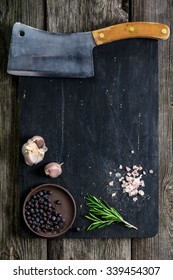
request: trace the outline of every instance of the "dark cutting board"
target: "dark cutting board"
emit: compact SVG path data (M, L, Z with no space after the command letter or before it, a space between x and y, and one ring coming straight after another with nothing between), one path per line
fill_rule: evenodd
M26 77L20 78L19 92L20 96L20 182L22 203L25 196L30 189L44 183L52 183L59 184L69 190L77 203L77 216L73 227L62 237L75 238L88 238L137 237L150 237L156 235L158 228L158 195L159 191L158 180L158 62L157 52L158 41L149 39L130 39L115 42L94 48L94 57L95 77L86 79L69 79ZM121 224L114 224L106 228L90 231L84 229L89 223L85 217L87 210L85 198L88 193L102 198L118 210L127 221L138 227L138 231L126 228ZM119 165L125 166L142 165L147 173L144 178L145 184L145 196L138 196L138 200L134 202L132 197L127 196L123 191L119 181L115 176L118 171L122 174L124 170L119 169ZM25 164L21 151L22 145L35 134L43 136L49 149L43 161L35 166L30 167ZM53 180L45 176L42 168L50 161L64 162L62 176ZM107 184L112 180L116 183L112 188ZM155 172L152 174L148 173L151 168ZM80 232L76 231L77 227L82 228ZM113 192L117 195L112 196Z

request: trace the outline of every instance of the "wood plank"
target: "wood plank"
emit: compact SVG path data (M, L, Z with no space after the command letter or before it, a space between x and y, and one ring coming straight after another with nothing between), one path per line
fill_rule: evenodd
M47 241L39 239L25 239L20 236L20 223L19 196L20 198L18 171L18 139L19 133L18 129L19 125L18 120L18 100L17 89L18 79L10 76L6 74L7 60L11 34L11 28L16 21L20 21L24 23L32 25L39 28L44 28L44 0L37 1L33 0L29 1L24 1L12 0L8 1L0 0L1 13L0 18L1 23L0 26L0 52L4 55L1 55L0 68L1 75L0 78L0 131L0 148L1 146L0 155L0 175L1 179L0 192L0 218L0 259L46 259L47 255Z
M52 32L63 32L61 33L70 32L81 32L94 30L100 28L106 27L117 23L126 22L128 19L128 2L130 1L124 0L126 1L121 0L117 1L111 0L99 0L89 3L85 0L77 1L79 0L58 0L60 1L52 0L47 0L47 28Z
M86 0L78 1L62 0L58 1L54 0L47 0L47 30L54 32L78 32L87 31L100 28L118 23L127 21L128 15L121 7L122 1L115 1L97 0L96 2L89 4ZM62 239L58 240L48 241L48 258L51 259L130 259L131 255L131 239L109 239L108 241L100 239L92 239L90 240L86 239L80 240Z
M67 259L74 260L109 260L118 259L127 260L131 259L130 244L130 239L124 238L125 239L120 239L86 239L82 240L72 239L64 239L63 242L57 241L52 240L48 242L48 259L59 259L64 260L62 259L69 260Z
M171 38L165 42L159 42L159 70L160 68L159 77L160 106L159 117L159 136L160 158L160 167L159 172L160 180L160 184L159 188L160 192L160 226L158 235L154 238L152 238L133 240L132 247L132 259L173 259L173 246L172 242L173 234L173 221L172 217L173 209L173 172L172 174L173 162L172 124L173 116L173 98L172 91L173 83L172 79L173 59L172 53L173 43L173 39ZM138 0L131 0L131 21L153 21L168 24L172 28L173 24L171 20L173 16L172 0L164 0L166 1L158 0L159 1L151 0L142 1Z

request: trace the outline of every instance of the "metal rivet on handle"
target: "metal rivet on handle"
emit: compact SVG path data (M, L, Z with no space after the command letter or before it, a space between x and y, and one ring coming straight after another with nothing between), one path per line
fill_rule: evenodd
M129 29L130 32L134 32L135 29L132 25Z
M161 32L162 34L166 34L167 32L167 30L166 29L162 29Z
M100 38L104 38L105 34L104 36L104 33L101 33L99 34Z

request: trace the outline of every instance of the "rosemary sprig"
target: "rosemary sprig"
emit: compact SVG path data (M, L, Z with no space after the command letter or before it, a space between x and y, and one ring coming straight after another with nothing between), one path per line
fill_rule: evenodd
M86 197L89 214L89 215L84 216L93 222L88 226L87 230L92 230L98 228L102 228L111 224L115 222L123 222L126 227L136 229L137 231L137 228L126 221L123 218L118 212L116 209L110 206L103 200L101 200L92 195L89 195Z

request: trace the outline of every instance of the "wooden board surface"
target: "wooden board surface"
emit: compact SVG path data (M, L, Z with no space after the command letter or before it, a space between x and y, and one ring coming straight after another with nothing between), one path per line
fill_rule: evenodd
M19 199L18 156L16 152L18 148L18 112L17 91L18 79L17 79L6 74L7 57L8 53L12 25L17 21L51 31L60 32L83 31L96 29L120 22L137 20L141 21L159 21L168 24L172 30L172 23L173 9L171 0L162 1L146 0L144 3L138 0L126 1L114 1L100 0L95 3L89 4L84 0L80 1L47 1L47 6L43 0L35 1L31 0L27 2L16 0L4 1L0 0L1 11L0 44L1 58L0 69L1 67L0 88L0 93L1 97L0 124L1 133L0 137L1 169L1 179L0 190L1 194L0 223L0 258L5 259L123 259L173 259L172 240L172 188L173 184L172 167L173 158L172 147L172 106L173 102L172 89L173 85L172 74L172 65L173 61L172 52L172 35L168 41L159 44L159 93L160 97L159 124L159 169L160 193L159 208L160 210L159 233L155 238L133 239L84 239L78 240L74 239L56 240L49 241L34 239L24 239L19 236Z
M158 72L157 41L148 39L127 39L94 48L94 57L95 77L86 79L49 79L45 78L21 77L19 90L20 96L20 175L21 181L20 186L23 195L33 187L46 183L58 183L68 189L75 199L77 206L77 216L73 228L64 236L76 238L142 237L153 236L157 233L158 223L158 93ZM87 210L85 198L89 193L103 199L118 210L123 215L124 219L135 225L139 230L129 230L120 224L97 230L89 231L84 229L88 224L85 217ZM44 137L48 148L45 158L40 164L30 167L25 164L21 151L22 145L34 135L40 135ZM142 166L146 174L142 176L145 186L140 188L144 191L145 196L136 195L137 202L123 192L119 179L126 176L126 166L131 168L135 165ZM64 162L62 175L57 179L46 178L43 171L44 166L50 161ZM109 182L113 180L114 187L110 187ZM78 233L75 228L83 229ZM148 170L153 170L154 174L150 174ZM121 164L123 169L118 169ZM116 177L117 172L121 177Z

